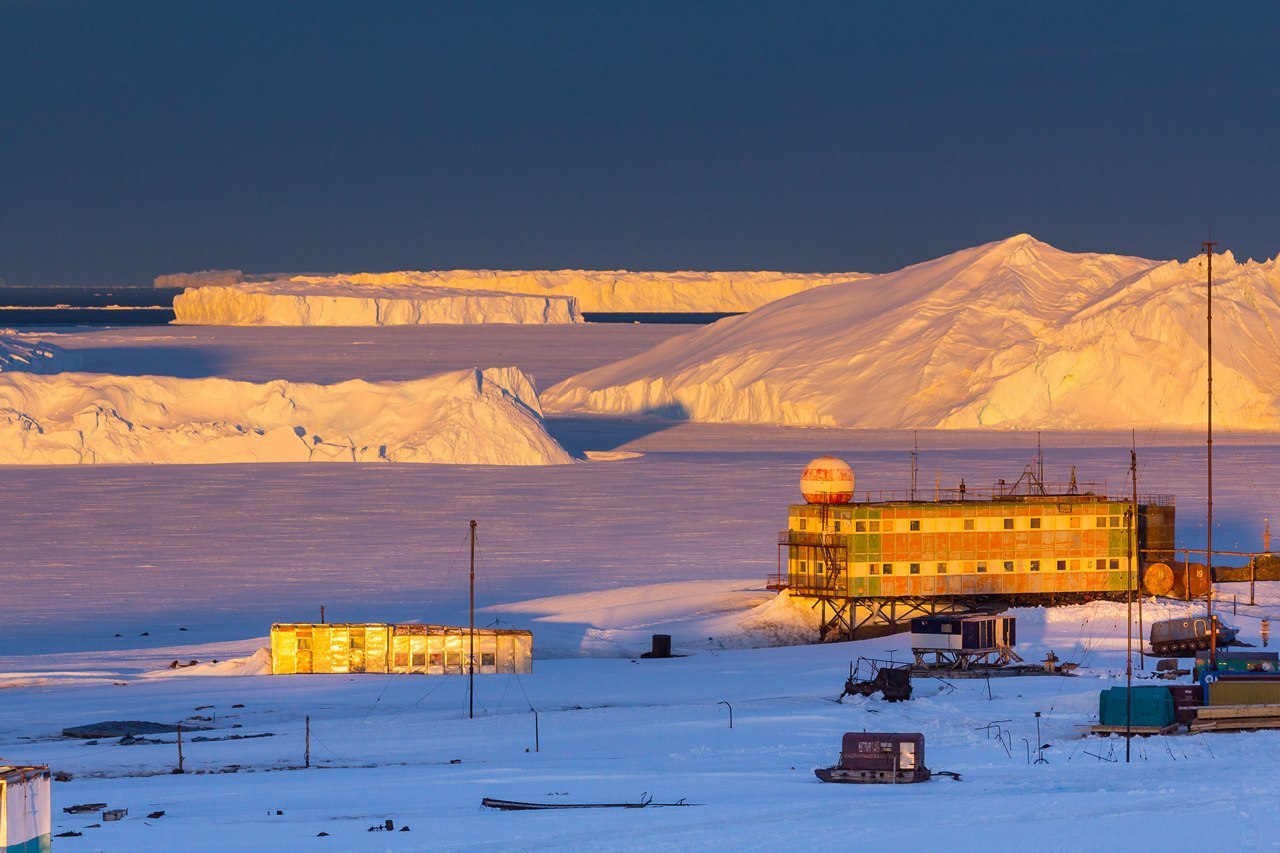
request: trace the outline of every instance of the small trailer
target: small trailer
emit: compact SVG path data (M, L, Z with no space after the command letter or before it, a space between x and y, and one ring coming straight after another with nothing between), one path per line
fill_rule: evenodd
M883 733L848 732L843 735L840 760L835 766L814 769L815 774L822 782L853 783L911 783L927 781L933 775L924 764L924 739L921 733Z
M966 670L972 667L1000 667L1021 659L1012 648L1016 643L1016 618L1011 616L976 614L917 617L911 620L910 640L916 668Z
M1152 623L1150 633L1150 643L1153 654L1171 657L1192 657L1195 651L1209 649L1215 633L1217 638L1213 643L1218 648L1225 648L1234 643L1239 633L1238 629L1225 625L1215 616L1201 614L1160 621Z

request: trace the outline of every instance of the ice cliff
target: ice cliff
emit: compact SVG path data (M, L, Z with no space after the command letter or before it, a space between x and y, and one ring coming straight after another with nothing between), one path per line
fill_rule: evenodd
M582 318L572 298L475 291L410 285L357 284L338 280L304 281L284 280L189 287L174 298L175 323L193 325L296 326L364 326L489 323L552 324L582 322Z
M543 404L552 412L650 413L702 421L850 427L919 428L1085 428L1197 426L1205 422L1205 273L1203 256L1181 264L1114 255L1066 253L1024 234L874 277L845 288L824 288L788 298L663 343L649 352L572 377L543 393ZM1237 263L1229 253L1215 257L1215 421L1228 428L1280 429L1280 261Z
M812 274L748 272L509 271L471 270L309 275L250 276L233 270L159 276L155 286L188 288L173 300L178 323L217 325L377 325L415 323L560 323L581 321L579 312L726 313L749 311L774 300L817 287L850 282L866 277L858 273Z
M0 373L0 464L300 462L311 461L390 462L507 465L568 464L570 457L545 430L536 392L528 378L516 368L459 371L414 381L374 383L356 380L327 385L278 381L254 383L215 378L194 379L66 373L50 376L16 373Z
M31 341L19 336L14 330L0 330L0 373L16 371L47 374L77 369L81 362L79 355L43 341Z

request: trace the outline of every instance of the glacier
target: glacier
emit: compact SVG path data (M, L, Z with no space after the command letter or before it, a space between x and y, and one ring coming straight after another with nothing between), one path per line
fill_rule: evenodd
M1181 262L1092 253L1068 253L1023 234L860 281L856 288L825 288L799 294L663 343L648 352L574 376L545 391L542 399L549 412L652 414L698 421L832 427L1080 429L1197 425L1205 423L1206 334L1204 257ZM1280 262L1239 262L1226 252L1215 256L1215 421L1231 429L1280 429Z
M573 459L546 431L534 384L517 367L457 371L417 380L390 382L346 381L328 385L281 380L259 383L223 379L69 373L46 376L24 373L0 373L0 464L310 462L386 462L516 466L566 464Z

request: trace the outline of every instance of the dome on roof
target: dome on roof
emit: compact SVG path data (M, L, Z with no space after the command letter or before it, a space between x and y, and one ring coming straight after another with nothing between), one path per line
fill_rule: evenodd
M801 477L800 486L802 494L806 501L813 504L840 504L850 502L853 498L855 478L851 467L844 461L828 455L816 458L807 465Z

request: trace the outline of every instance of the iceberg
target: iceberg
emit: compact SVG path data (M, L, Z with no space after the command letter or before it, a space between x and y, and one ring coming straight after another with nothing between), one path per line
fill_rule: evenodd
M294 280L271 281L189 287L174 298L175 323L190 325L276 326L375 326L432 324L506 323L511 324L562 324L583 322L576 304L572 297L528 295L400 285L361 285L337 281L310 282Z
M1180 263L1106 254L1068 253L1023 234L858 282L850 288L823 288L781 300L666 342L643 354L579 374L545 391L542 400L549 411L660 415L702 421L837 427L1079 429L1201 425L1205 419L1206 332L1203 257ZM1280 418L1280 261L1238 263L1228 252L1215 257L1215 421L1231 429L1279 429Z
M244 275L238 269L158 276L156 287L186 287L173 301L178 323L216 325L382 325L416 323L581 323L581 312L620 313L742 313L781 298L814 288L855 282L868 276L861 273L708 272L540 271L457 270L451 271L408 271L385 273Z
M353 380L327 385L278 380L259 384L218 378L186 379L169 377L66 373L50 376L21 373L0 373L0 464L307 462L384 462L519 466L565 464L573 460L545 430L536 390L526 375L515 367L457 371L414 381L376 382Z
M67 351L55 345L42 341L30 341L18 336L15 330L0 330L0 373L16 371L45 374L49 374L78 369L81 363L79 354Z

